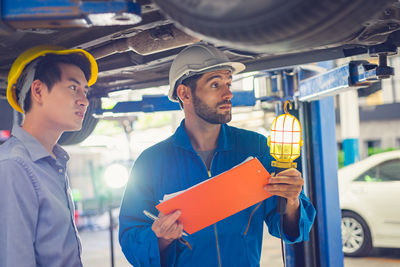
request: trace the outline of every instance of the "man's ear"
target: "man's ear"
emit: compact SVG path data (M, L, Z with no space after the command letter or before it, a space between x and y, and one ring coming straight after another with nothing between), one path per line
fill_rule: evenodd
M184 103L190 100L192 96L191 95L191 91L190 87L186 86L182 84L179 84L176 90L176 93L179 99Z
M34 102L40 105L43 103L43 98L46 88L45 84L41 81L39 80L35 80L32 82L31 89L32 105Z

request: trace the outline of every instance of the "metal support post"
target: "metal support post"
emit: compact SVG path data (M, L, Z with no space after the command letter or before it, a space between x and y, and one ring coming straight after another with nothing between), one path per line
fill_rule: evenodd
M338 188L337 173L338 164L337 159L337 151L335 133L335 117L333 97L329 97L321 100L302 104L305 106L304 115L305 143L307 147L307 158L309 187L311 191L309 195L317 211L317 215L315 224L313 228L312 239L314 253L313 266L336 267L344 266L343 257L341 235L341 216L340 212Z
M110 223L109 229L110 233L110 248L111 262L111 266L114 267L114 250L113 233L113 222L112 209L110 206L108 211L109 215L109 219Z
M358 94L356 90L350 90L339 95L340 122L340 126L342 143L344 155L344 166L351 164L355 162L359 161L360 157L359 152L359 146L360 126L359 122L360 120L359 115Z

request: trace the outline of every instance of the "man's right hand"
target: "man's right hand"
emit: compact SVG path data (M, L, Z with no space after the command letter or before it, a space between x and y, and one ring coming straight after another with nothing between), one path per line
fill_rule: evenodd
M156 235L159 239L159 248L161 252L171 243L176 239L182 237L183 231L183 224L177 221L180 215L181 215L181 211L178 210L165 216L163 213L159 213L159 217L152 225L152 229Z

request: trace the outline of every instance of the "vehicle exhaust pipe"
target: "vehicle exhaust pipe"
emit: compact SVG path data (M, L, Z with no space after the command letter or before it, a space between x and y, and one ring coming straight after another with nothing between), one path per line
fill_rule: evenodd
M144 56L183 46L198 42L201 40L199 39L188 35L170 24L147 30L141 32L132 37L116 40L106 45L91 50L90 53L97 59L103 58L117 53L121 53L129 51L133 51L136 53Z

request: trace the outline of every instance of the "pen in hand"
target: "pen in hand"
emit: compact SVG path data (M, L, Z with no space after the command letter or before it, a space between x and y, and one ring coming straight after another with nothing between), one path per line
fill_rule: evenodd
M158 219L159 218L155 215L146 210L143 210L143 212L146 216L154 221ZM188 236L188 233L187 235L184 231L182 234L184 236Z

